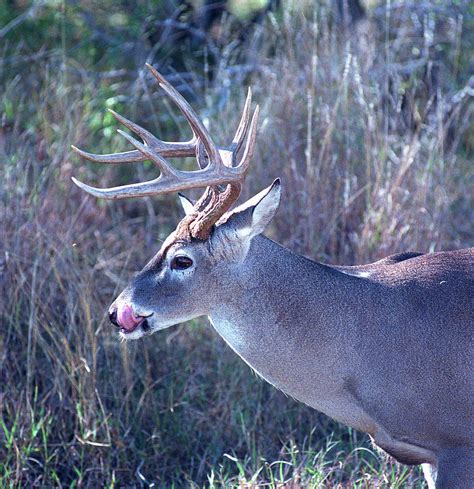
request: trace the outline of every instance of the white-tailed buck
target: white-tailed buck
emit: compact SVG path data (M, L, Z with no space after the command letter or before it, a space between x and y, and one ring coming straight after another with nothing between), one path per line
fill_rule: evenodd
M181 196L186 215L153 258L110 306L110 321L120 329L123 338L135 339L200 316L208 316L215 329L244 361L275 387L337 420L370 435L376 444L404 464L423 464L429 485L439 488L474 488L473 324L474 320L474 249L431 253L402 253L362 266L334 266L314 262L295 254L262 235L277 210L280 199L280 180L242 205L230 211L238 197L253 154L256 139L258 106L250 119L251 96L249 92L237 132L229 147L217 147L189 104L154 68L148 66L164 91L174 100L188 121L195 136L188 142L163 142L139 126L112 111L117 120L141 138L143 143L120 131L136 150L110 155L94 155L74 148L79 155L101 164L151 160L160 169L160 176L151 181L107 189L93 188L73 179L78 186L94 196L109 199L147 196L207 186L203 195L195 204ZM195 156L200 168L195 171L181 171L172 167L164 158Z

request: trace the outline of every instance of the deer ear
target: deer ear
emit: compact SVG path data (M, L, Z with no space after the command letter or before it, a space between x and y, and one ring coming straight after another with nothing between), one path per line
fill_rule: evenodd
M250 235L248 236L252 237L263 232L274 216L279 206L281 194L281 183L278 177L272 184L272 185L258 194L247 202L256 201L256 204L251 203L251 208L253 207L251 215Z
M235 209L228 217L223 227L230 231L241 240L248 241L255 236L263 232L274 216L278 207L280 201L281 189L280 179L276 179L272 185L253 197L243 204Z
M192 200L180 193L178 193L179 199L186 216L190 214L194 211L194 203Z

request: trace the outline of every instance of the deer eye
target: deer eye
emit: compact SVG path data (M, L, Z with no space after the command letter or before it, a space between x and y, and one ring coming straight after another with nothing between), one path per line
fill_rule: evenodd
M171 262L171 269L182 270L186 269L192 266L194 264L193 263L192 259L186 256L182 255L178 255L173 258Z

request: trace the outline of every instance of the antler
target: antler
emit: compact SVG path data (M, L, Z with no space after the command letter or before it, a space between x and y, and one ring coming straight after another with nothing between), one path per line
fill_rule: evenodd
M240 122L232 142L227 148L220 148L215 145L207 130L186 100L149 63L147 66L158 81L160 86L178 106L188 122L193 132L193 138L186 142L165 142L158 139L148 131L113 111L109 111L118 121L142 139L143 143L121 130L117 130L137 149L115 154L98 155L86 152L72 146L73 150L83 157L94 162L112 164L150 160L160 169L160 176L150 181L110 188L100 189L85 184L72 177L73 182L82 189L94 196L109 199L115 199L156 195L194 188L207 187L207 190L195 206L195 212L180 223L181 230L185 225L193 237L204 239L208 236L212 227L238 197L252 157L256 141L256 132L259 107L256 107L250 123L251 90L249 90ZM175 168L163 157L183 157L196 155L200 170L184 171ZM233 164L248 132L249 134L242 157L238 164ZM220 190L220 185L226 185L225 191Z

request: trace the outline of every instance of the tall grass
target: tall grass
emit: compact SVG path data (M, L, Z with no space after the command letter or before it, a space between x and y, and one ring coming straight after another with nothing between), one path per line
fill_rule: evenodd
M101 113L108 105L168 140L189 132L180 117L142 73L95 74L62 47L25 65L20 44L1 58L2 124L0 131L1 204L0 467L0 483L8 487L137 487L226 486L255 487L264 483L272 487L421 487L418 470L398 465L386 456L375 453L367 438L288 398L253 376L203 321L195 321L154 335L136 344L120 344L106 321L107 305L154 251L179 219L180 212L173 197L116 203L95 202L70 184L71 174L96 185L109 186L151 177L155 170L145 165L99 168L80 163L68 149L72 143L100 153L127 147L115 134L115 122ZM472 107L466 61L466 8L452 9L386 6L352 29L341 29L325 4L303 12L290 3L282 12L268 18L239 49L226 46L210 76L171 74L178 85L191 98L220 144L230 140L242 108L246 85L251 85L262 110L258 149L248 180L246 197L271 183L273 177L283 177L284 200L270 234L292 249L316 259L338 263L359 263L407 249L428 251L472 245L470 178L472 142L468 132ZM233 26L223 23L222 33ZM148 59L159 67L160 59Z

